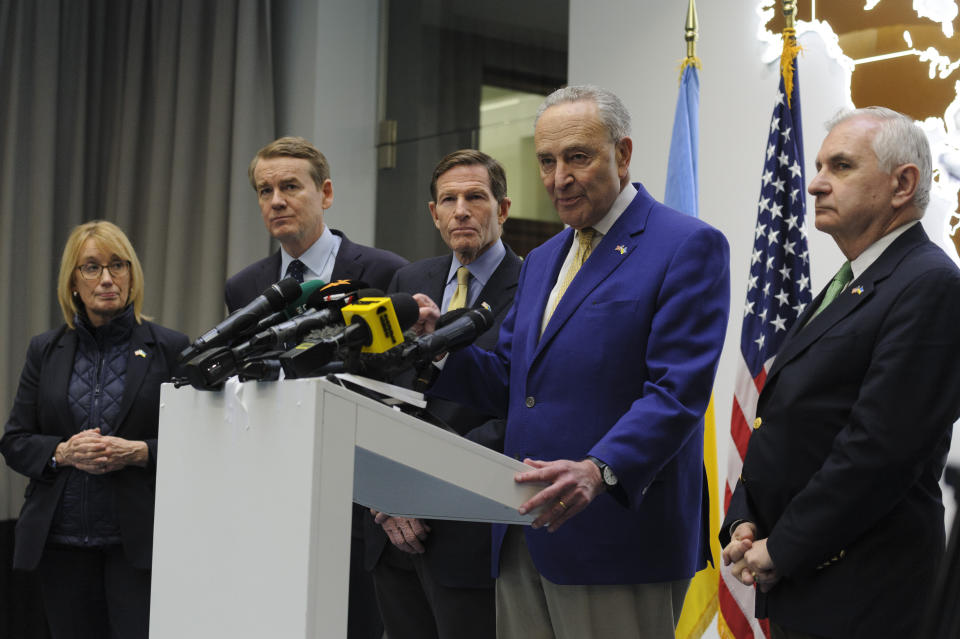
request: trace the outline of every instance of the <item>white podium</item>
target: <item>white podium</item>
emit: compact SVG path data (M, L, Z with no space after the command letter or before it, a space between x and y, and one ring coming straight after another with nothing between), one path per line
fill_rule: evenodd
M152 639L187 639L192 637L275 638L341 638L346 636L351 514L351 500L393 514L420 517L529 524L535 515L519 516L516 509L540 488L513 482L514 473L530 467L324 379L305 379L266 383L229 383L224 392L203 392L164 384L161 397L150 631Z

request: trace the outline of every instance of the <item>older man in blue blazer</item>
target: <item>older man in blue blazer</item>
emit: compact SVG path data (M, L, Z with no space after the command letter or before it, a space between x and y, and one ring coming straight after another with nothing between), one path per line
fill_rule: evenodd
M629 114L615 94L593 86L561 88L546 99L537 116L534 141L541 177L561 220L570 227L530 253L522 268L515 304L504 322L495 352L471 348L450 355L433 393L475 404L482 411L507 416L505 452L534 467L515 479L545 486L520 509L539 513L530 528L495 526L493 540L493 568L496 580L498 637L672 637L690 578L708 560L707 525L708 508L702 459L703 422L724 338L729 306L728 246L720 231L660 204L628 177L632 146ZM422 310L427 326L437 311L425 305Z

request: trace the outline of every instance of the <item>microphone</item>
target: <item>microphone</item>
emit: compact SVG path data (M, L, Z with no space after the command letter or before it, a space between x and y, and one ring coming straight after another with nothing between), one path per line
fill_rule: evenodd
M198 338L180 354L180 361L184 362L192 359L204 351L226 344L246 330L255 325L257 321L272 311L278 311L301 294L301 285L294 279L288 277L268 287L263 293L248 304L229 316L212 329Z
M354 288L350 291L331 294L324 288L316 291L305 306L314 309L259 332L243 344L233 349L234 354L238 359L273 348L281 348L283 344L292 341L299 341L310 331L336 324L343 324L343 316L339 308L362 298L382 296L383 292L377 289L366 288L358 290Z
M225 346L206 351L184 364L184 373L189 383L199 390L218 389L232 374L239 374L242 381L257 379L272 381L276 379L280 366L276 359L266 361L261 354L274 349L283 348L284 343L301 337L313 329L344 323L339 308L361 297L383 294L376 289L356 289L356 285L365 283L344 280L324 285L317 285L303 306L313 309L275 326L267 328L236 347Z
M472 309L458 309L447 313L438 319L436 330L432 333L423 335L415 339L412 344L415 349L419 362L428 361L443 353L453 351L473 343L477 338L488 330L494 324L494 316L488 305L482 305Z
M471 309L462 308L451 311L438 318L436 330L432 333L423 335L402 344L378 356L365 358L360 363L359 370L351 371L370 376L390 378L408 369L418 367L431 362L439 355L456 350L472 343L494 324L494 315L487 304Z
M251 334L256 333L307 311L311 308L309 305L309 298L315 291L327 285L322 280L319 279L307 281L301 284L301 293L299 297L291 302L282 310L277 311L260 320L254 327L245 331L241 337L246 337Z
M307 377L340 355L344 359L358 356L359 352L370 353L382 353L403 342L403 331L412 326L419 318L419 306L410 294L396 293L386 297L366 297L343 307L342 312L346 326L329 334L323 332L316 339L309 339L278 357L288 378Z

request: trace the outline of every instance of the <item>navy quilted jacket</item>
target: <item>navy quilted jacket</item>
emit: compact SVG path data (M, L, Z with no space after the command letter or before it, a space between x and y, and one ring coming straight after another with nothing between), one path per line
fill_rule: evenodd
M126 311L104 326L94 327L84 315L75 317L77 329L77 347L68 388L68 398L76 432L99 427L103 435L115 434L120 406L123 398L132 329L135 323L132 307L128 307ZM106 475L92 475L74 468L69 468L63 494L51 524L50 541L71 545L99 546L120 543L121 539L116 517L112 483Z

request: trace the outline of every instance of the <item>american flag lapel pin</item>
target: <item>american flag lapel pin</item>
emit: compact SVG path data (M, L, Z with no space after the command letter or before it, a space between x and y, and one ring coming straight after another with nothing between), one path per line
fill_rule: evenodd
M137 349L134 353L135 356L143 358L147 358L147 356L146 352L142 349Z
M623 255L627 252L627 248L623 245L616 245L615 250L618 252L622 255Z
M861 286L857 286L851 290L851 293L857 295L862 295L864 291L863 287Z

